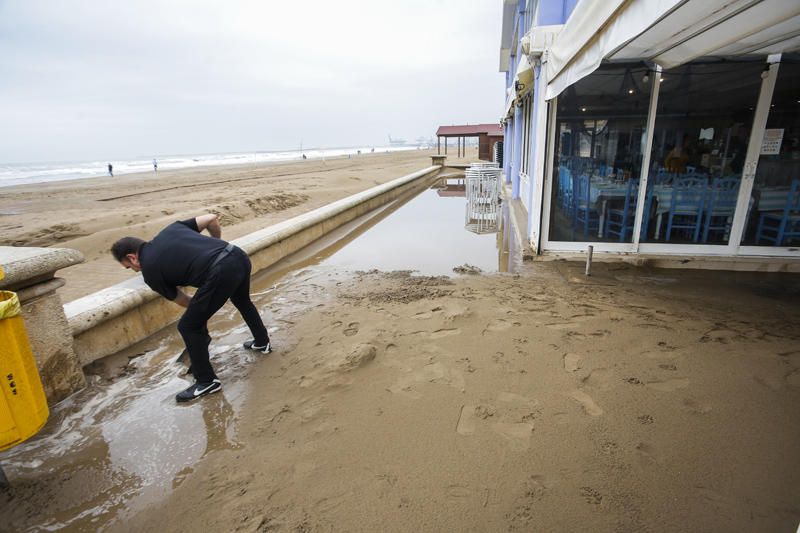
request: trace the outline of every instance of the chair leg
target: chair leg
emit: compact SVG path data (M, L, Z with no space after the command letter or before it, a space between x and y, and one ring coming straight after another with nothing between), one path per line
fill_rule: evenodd
M759 216L759 221L757 226L756 235L756 245L758 245L762 239L762 231L764 219L764 215Z
M667 229L665 236L665 241L668 242L671 240L671 235L673 218L673 214L671 212L668 216L668 220Z
M695 230L694 228L693 241L695 243L697 243L699 239L702 219L702 216L699 212L696 217Z
M783 242L785 232L787 223L787 219L785 216L781 221L776 238L775 246L781 246Z
M705 243L708 241L708 237L710 230L710 226L713 218L710 211L709 211L706 217L705 216L705 221L702 238L702 242Z

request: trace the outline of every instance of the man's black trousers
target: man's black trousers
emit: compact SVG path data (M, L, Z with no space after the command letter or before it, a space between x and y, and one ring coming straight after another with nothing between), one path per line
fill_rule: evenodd
M207 321L229 298L242 316L252 333L256 345L261 346L266 344L269 340L267 331L256 308L250 298L250 277L252 266L247 254L238 248L234 248L231 252L210 269L203 284L197 290L185 312L178 323L178 329L186 345L190 357L193 375L198 383L206 383L215 379L216 375L209 361Z

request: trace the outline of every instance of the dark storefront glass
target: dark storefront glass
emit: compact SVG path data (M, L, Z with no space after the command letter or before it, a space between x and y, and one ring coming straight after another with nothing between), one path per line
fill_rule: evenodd
M781 61L761 149L748 215L743 244L767 246L795 246L800 244L800 89L800 54L784 54Z
M724 244L728 242L756 105L765 66L764 58L745 62L723 61L690 63L662 73L655 125L647 193L642 226L641 242Z
M642 64L602 65L598 70L569 87L557 99L555 148L549 237L551 241L580 241L631 242L645 136L645 129L652 76Z

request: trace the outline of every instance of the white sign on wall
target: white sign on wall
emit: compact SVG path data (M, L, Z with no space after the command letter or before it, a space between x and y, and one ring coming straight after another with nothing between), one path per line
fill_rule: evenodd
M766 129L763 136L761 151L760 150L761 155L779 155L782 142L784 131L781 127L780 129Z

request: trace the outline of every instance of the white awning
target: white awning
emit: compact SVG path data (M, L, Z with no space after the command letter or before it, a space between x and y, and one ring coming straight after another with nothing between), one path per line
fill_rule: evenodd
M510 117L513 113L513 108L516 98L516 94L513 88L511 87L506 89L507 96L503 115L501 121Z
M610 0L602 2L582 0L551 48L546 65L548 85L545 97L551 100L567 87L594 71L603 60L618 61L648 60L665 68L671 68L703 56L765 55L800 49L800 3L796 0L630 0Z
M515 90L520 98L531 91L533 87L534 75L533 69L526 54L521 54L517 67L515 78Z

